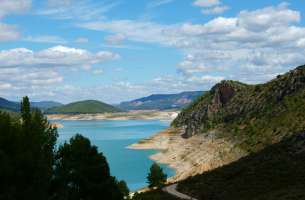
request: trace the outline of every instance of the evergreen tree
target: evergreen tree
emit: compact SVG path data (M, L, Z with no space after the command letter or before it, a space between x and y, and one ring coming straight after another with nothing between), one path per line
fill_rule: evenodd
M111 176L108 164L102 153L98 153L97 147L91 145L89 140L80 135L71 138L70 142L60 146L58 151L54 151L57 138L57 129L52 126L40 110L36 109L31 109L30 102L28 97L24 97L21 103L21 111L19 117L13 117L9 114L0 111L0 200L62 200L93 200L97 199L120 200L129 193L129 191L124 181L117 182L116 178Z
M31 114L30 102L28 97L26 96L24 97L23 98L23 99L21 103L21 114L24 130L25 131L28 133L30 130Z
M1 113L0 116L0 169L0 199L35 199L43 200L48 198L49 185L52 177L54 158L54 148L57 136L57 130L50 125L47 120L39 110L31 110L29 100L26 96L21 103L21 119L15 120L7 114Z
M98 153L97 147L92 145L88 139L80 135L77 135L71 138L69 143L65 143L59 147L56 157L56 163L54 180L53 185L53 199L74 200L81 200L79 199L88 200L102 199L113 200L119 200L123 199L123 195L115 178L110 176L110 172L108 164L102 153Z
M159 188L163 186L165 183L167 179L167 175L163 172L163 169L157 164L155 163L151 166L150 171L147 177L148 183L150 188L154 188L155 187Z
M128 187L127 186L126 182L122 180L118 182L118 186L120 190L123 194L125 199L129 199L129 194L130 192Z

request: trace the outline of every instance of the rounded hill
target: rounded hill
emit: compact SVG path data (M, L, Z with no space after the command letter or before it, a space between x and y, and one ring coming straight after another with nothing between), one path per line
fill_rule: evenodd
M86 101L81 101L75 102L65 105L49 109L47 111L48 114L83 114L102 113L107 113L118 112L122 111L120 109L108 104L95 100L84 100Z

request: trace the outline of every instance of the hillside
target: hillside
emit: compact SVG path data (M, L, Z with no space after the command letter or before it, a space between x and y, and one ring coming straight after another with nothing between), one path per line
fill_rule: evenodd
M305 160L305 64L266 83L257 85L250 85L234 81L223 81L215 86L207 93L182 111L172 123L171 127L168 131L156 135L135 145L137 149L152 148L164 150L150 157L158 162L167 164L176 169L177 174L168 181L173 182L179 181L178 189L182 192L199 199L213 199L217 200L246 199L305 199L304 185L305 181L305 174L303 168Z
M31 104L32 106L40 109L44 111L45 110L49 109L50 108L62 106L63 104L58 102L52 101L41 101L39 102L31 102Z
M260 149L267 145L280 141L282 138L304 130L305 126L305 66L301 66L266 83L258 85L249 85L233 81L223 81L212 88L211 91L204 95L199 99L187 108L183 110L173 122L171 126L184 129L184 137L188 138L195 134L207 132L211 130L217 130L219 137L223 137L228 139L243 149L252 152Z
M65 105L59 107L51 108L46 111L46 113L51 114L80 114L99 113L107 113L118 112L121 110L117 108L99 101L93 100L85 100L87 101L83 101L75 102Z
M183 108L188 105L204 93L203 91L196 91L192 92L184 92L177 94L158 94L150 95L150 96L126 102L122 102L119 106L121 109L128 110L158 110L175 109L179 109Z
M20 108L20 104L16 102L10 101L0 97L0 108L1 110L5 110L15 112L19 112Z
M178 184L178 189L182 192L188 194L199 199L232 200L266 200L264 199L272 200L305 199L305 193L304 189L305 185L305 173L304 169L305 163L305 132L296 136L286 139L279 143L272 145L257 153L252 154L228 165L222 167L190 178Z
M0 109L9 111L14 112L19 112L20 110L20 103L18 102L10 101L6 99L0 97ZM36 108L38 108L44 111L45 110L50 108L59 106L64 105L58 102L52 101L40 101L38 102L31 102L32 106Z

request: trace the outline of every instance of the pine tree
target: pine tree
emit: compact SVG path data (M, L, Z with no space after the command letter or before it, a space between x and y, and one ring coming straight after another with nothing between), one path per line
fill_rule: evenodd
M147 177L148 183L150 188L154 188L155 187L159 188L163 186L165 183L167 179L167 175L163 172L163 169L157 164L155 163L151 166L150 171Z
M60 146L56 156L56 163L53 186L53 199L60 200L72 200L76 199L91 200L99 199L116 200L123 200L123 195L115 178L111 176L108 164L106 159L101 152L99 153L96 146L92 146L89 139L88 139L78 134L76 136L72 137L68 144L67 142Z
M8 114L0 114L0 166L0 199L21 199L44 200L48 198L48 192L53 173L54 155L54 149L57 137L57 130L51 126L43 115L40 110L31 110L29 98L28 97L24 97L21 103L21 119L14 119Z

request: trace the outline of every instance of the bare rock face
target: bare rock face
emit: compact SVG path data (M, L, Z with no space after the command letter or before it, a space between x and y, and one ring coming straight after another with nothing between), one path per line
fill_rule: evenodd
M183 137L188 138L192 136L198 132L201 128L205 128L209 127L211 122L213 121L215 117L221 110L231 99L235 94L238 91L244 86L240 83L232 81L222 81L222 82L214 86L208 95L204 98L202 100L196 107L196 108L189 112L185 115L181 114L173 123L181 127L181 124L185 130L185 134L183 134Z

